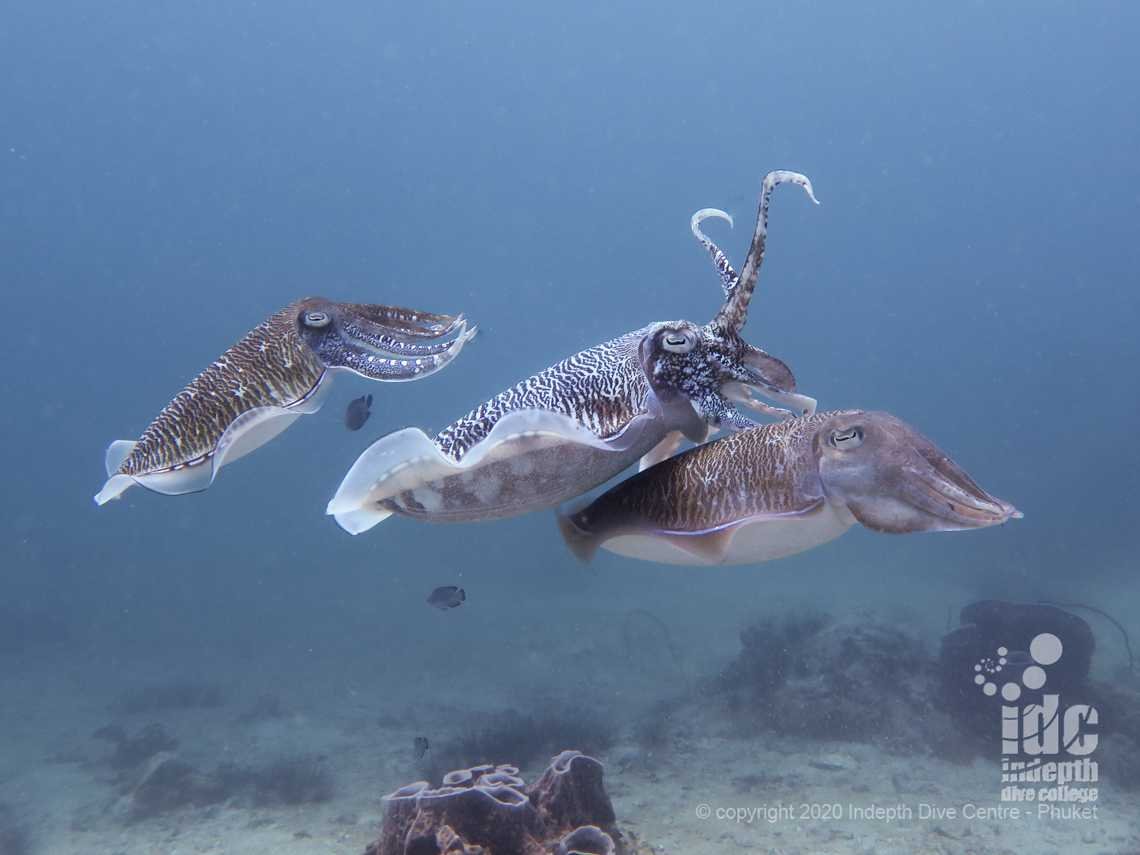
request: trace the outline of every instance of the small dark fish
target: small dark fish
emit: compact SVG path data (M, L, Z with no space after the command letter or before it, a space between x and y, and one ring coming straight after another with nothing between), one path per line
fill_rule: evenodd
M372 395L368 394L351 401L346 408L344 421L347 429L351 431L359 430L367 421L371 415Z
M422 759L429 749L430 747L429 740L425 737L419 736L414 738L414 748L415 758L418 760Z
M443 610L457 607L466 601L466 595L464 589L454 586L443 586L435 588L428 597L426 601L430 606Z

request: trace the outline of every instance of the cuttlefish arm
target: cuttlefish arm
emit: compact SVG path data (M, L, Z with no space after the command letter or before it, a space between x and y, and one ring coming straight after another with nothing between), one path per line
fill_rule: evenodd
M710 255L716 270L721 279L723 289L726 296L730 295L736 287L739 279L738 275L727 256L713 240L707 236L701 228L703 221L710 218L718 218L728 222L730 228L734 226L734 220L728 213L716 208L706 208L697 211L692 216L690 222L690 228L693 234Z
M461 316L426 313L400 307L336 302L317 297L297 301L268 317L198 375L160 412L137 441L114 441L104 455L108 481L94 499L100 506L136 484L169 496L200 491L210 486L222 466L248 454L282 432L298 418L321 409L334 374L346 370L376 381L406 381L424 378L450 364L473 334Z
M802 188L814 204L819 204L810 181L805 175L787 170L776 170L767 174L763 180L754 232L744 266L735 281L725 280L726 302L713 323L738 332L743 329L765 254L770 199L775 187L785 183L795 184Z
M688 565L756 563L804 551L836 538L857 522L877 531L899 533L988 527L1022 516L1014 507L987 493L924 436L888 413L844 411L815 414L743 431L668 459L616 486L583 509L558 517L562 534L574 553L587 561L599 547L639 559Z

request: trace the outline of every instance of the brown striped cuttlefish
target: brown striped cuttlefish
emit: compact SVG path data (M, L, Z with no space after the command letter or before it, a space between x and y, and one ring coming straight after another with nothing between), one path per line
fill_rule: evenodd
M835 539L857 523L881 533L963 530L993 526L1023 516L1012 505L987 493L939 448L908 424L887 413L851 410L818 413L741 431L660 462L622 482L577 512L559 515L559 526L569 547L580 559L589 560L599 547L629 557L671 564L700 565L757 563L798 553Z
M290 304L263 321L190 382L153 420L137 441L117 440L108 447L105 460L108 479L94 500L101 506L135 484L171 496L208 489L222 466L231 463L277 436L302 415L314 413L322 406L335 372L347 371L378 381L410 381L425 377L449 365L476 331L461 317L382 305L336 302L313 296Z

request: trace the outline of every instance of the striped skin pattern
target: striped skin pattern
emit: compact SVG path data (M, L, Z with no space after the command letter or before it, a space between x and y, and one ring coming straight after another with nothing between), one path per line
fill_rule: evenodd
M186 386L158 415L144 431L132 452L123 462L117 472L128 475L149 474L202 463L210 458L223 434L238 416L257 407L272 406L287 407L302 400L313 391L324 372L325 366L298 334L297 317L304 301L297 301L269 317L231 347Z
M524 380L482 404L438 434L434 441L442 452L457 461L486 436L503 416L512 411L534 409L560 413L574 419L601 439L611 438L637 415L646 412L650 388L639 358L639 343L658 325L653 325L582 351Z
M760 514L800 512L823 498L814 444L819 428L841 413L831 411L761 426L732 434L717 442L701 445L629 478L571 519L582 530L636 519L662 531L703 531Z
M130 476L170 472L210 461L228 428L243 414L262 407L290 408L306 402L332 369L345 369L374 380L414 380L440 370L454 358L474 332L460 316L433 314L393 306L334 302L317 296L296 301L266 319L198 375L154 419L115 473Z

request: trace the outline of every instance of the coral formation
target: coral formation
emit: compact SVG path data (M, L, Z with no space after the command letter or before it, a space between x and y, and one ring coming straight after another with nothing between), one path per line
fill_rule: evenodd
M614 811L603 784L603 767L598 761L577 751L564 751L554 757L543 775L528 788L514 766L493 766L485 764L448 773L436 789L424 780L405 786L385 797L387 808L380 838L366 849L366 855L547 855L552 851L561 855L628 855L624 839L616 828Z

